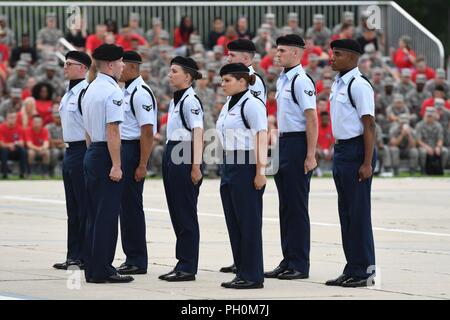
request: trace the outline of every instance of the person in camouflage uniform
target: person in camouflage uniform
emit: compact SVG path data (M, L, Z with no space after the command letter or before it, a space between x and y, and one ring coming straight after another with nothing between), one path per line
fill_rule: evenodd
M10 48L14 48L16 44L15 35L13 31L13 30L8 27L7 26L7 18L5 15L1 14L0 15L0 29L1 29L5 32L5 36L0 40Z
M406 102L408 106L411 113L417 116L416 120L420 118L420 113L423 102L427 99L431 97L431 93L425 90L424 91L426 80L426 76L422 74L418 74L416 78L416 88L407 93L406 98ZM411 123L414 126L416 122L415 121Z
M54 109L52 114L53 122L48 124L46 127L48 131L49 135L50 151L50 155L49 172L51 177L53 177L55 168L58 162L62 160L64 155L65 149L65 145L62 132L61 120L58 109Z
M376 147L378 151L378 157L380 161L380 171L389 172L390 172L391 166L392 166L391 161L391 157L388 146L384 143L382 130L379 124L376 123L375 130L375 139Z
M288 33L292 34L296 34L303 38L304 36L304 31L300 26L299 28L298 19L298 14L295 12L289 12L287 18L287 25L282 28L287 28L285 29L289 28L290 32Z
M37 49L44 53L52 53L57 45L60 38L64 37L64 36L61 30L57 28L56 13L48 12L46 15L46 27L45 27L38 31L36 43L37 45Z
M450 96L450 85L448 81L446 79L446 72L444 69L440 68L436 70L436 74L435 79L431 79L426 83L425 90L432 94L437 86L443 86L445 91L446 96Z
M382 129L383 133L388 133L390 124L386 116L386 111L388 107L392 104L394 97L394 81L391 77L387 77L383 82L384 86L384 90L379 94L376 100L376 107L375 111L377 123L379 123Z
M399 121L393 123L389 132L389 149L391 156L392 162L392 166L394 171L394 175L398 175L400 162L400 159L409 159L409 165L410 173L413 174L417 171L419 156L419 152L416 146L416 139L414 131L409 124L409 118L407 114L403 114L399 116Z
M417 140L419 147L419 156L420 164L423 173L425 171L426 159L427 155L430 156L436 155L441 157L442 166L445 167L447 163L448 159L448 149L443 145L444 141L444 131L441 124L436 120L436 111L435 107L427 107L425 113L424 119L417 124L416 128Z
M22 89L20 88L11 88L10 92L9 94L10 98L4 99L0 104L0 124L5 118L6 120L6 113L11 110L18 112L20 111L22 104Z
M330 30L325 24L325 18L323 14L315 14L313 17L313 26L312 26L307 30L306 37L308 38L312 38L314 42L314 44L323 48L324 49L326 49L326 45L327 46L332 34Z
M341 31L343 26L345 25L349 25L354 26L354 13L350 11L345 11L344 13L343 11L342 22L334 26L333 30L332 31L333 34L337 34Z
M20 88L22 89L26 87L28 82L29 76L27 73L28 67L27 69L28 64L27 63L23 61L19 61L14 69L14 71L13 75L9 77L6 83L6 89L9 90L12 88Z
M414 90L415 86L411 80L411 70L406 68L403 68L401 72L401 81L395 87L395 92L400 94L404 96L412 90Z
M64 83L64 79L58 77L57 73L60 68L58 64L55 62L47 62L46 65L45 70L45 74L39 77L35 80L39 83L44 82L50 84L54 90L54 92L57 96L61 96L63 95L65 90Z
M392 124L398 121L400 115L407 115L411 121L412 116L406 104L405 103L403 96L400 94L395 94L394 97L393 103L387 108L386 113L388 121Z

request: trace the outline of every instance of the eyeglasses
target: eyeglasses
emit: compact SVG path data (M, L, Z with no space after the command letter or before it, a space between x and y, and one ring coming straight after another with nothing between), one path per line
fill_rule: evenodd
M75 63L69 62L65 62L65 66L69 67L73 65L83 65L80 63Z

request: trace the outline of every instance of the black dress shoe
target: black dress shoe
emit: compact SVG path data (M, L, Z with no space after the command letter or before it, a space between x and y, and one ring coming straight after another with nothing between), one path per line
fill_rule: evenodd
M92 283L126 283L131 282L135 279L133 277L129 276L124 276L117 273L117 274L112 275L105 279L93 279L87 280L87 282Z
M343 274L338 277L338 278L326 281L325 285L330 286L341 286L343 282L351 278L350 276Z
M169 282L173 282L190 281L194 281L195 279L195 274L183 272L184 271L176 271L166 276L163 280L165 280Z
M254 282L248 281L241 279L237 279L237 280L230 283L226 288L237 289L259 289L264 287L263 283Z
M66 270L71 267L72 267L75 269L77 268L81 270L84 270L84 263L78 260L67 260L66 262L62 263L57 263L53 265L53 268L61 270Z
M122 264L118 269L117 267L117 272L122 275L133 275L146 274L147 272L147 270L139 268L139 267L131 265Z
M240 280L240 278L236 276L234 279L228 282L225 282L221 283L221 286L225 288L231 288L231 285L232 283Z
M365 287L372 286L375 284L373 279L365 279L350 277L341 284L342 287L352 288L361 287Z
M273 270L269 272L264 273L264 277L267 278L277 278L279 274L280 274L287 270L287 268L278 266Z
M305 279L309 278L309 274L306 274L296 270L292 269L289 269L283 272L284 273L279 274L277 278L283 280L290 280L301 279Z
M165 280L166 277L171 275L175 273L177 271L173 270L165 274L159 276L158 278L161 280Z
M227 267L222 267L220 270L220 272L225 273L232 273L236 274L237 270L236 266L234 265L236 264L233 264Z

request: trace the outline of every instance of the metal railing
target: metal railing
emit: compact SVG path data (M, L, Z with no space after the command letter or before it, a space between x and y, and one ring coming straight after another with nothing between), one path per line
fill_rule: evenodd
M368 6L373 5L379 6L381 10L382 30L385 34L386 56L390 47L397 47L399 37L405 34L411 35L412 45L417 54L421 54L427 57L429 65L435 67L444 67L444 51L442 43L424 27L393 1L296 1L274 2L269 1L215 2L200 1L192 2L175 1L171 2L36 2L12 2L0 2L0 13L7 15L9 27L15 31L17 40L20 41L20 35L24 32L29 32L32 41L35 41L37 33L45 24L45 13L50 12L56 12L58 20L58 26L65 34L68 28L66 21L72 12L69 8L78 7L86 20L88 30L93 33L96 24L103 22L108 18L112 18L120 28L127 23L131 12L136 12L140 14L140 25L145 30L150 29L152 17L160 17L164 28L172 34L183 15L190 15L205 44L215 16L220 16L227 25L235 22L239 15L246 15L249 19L249 30L256 33L264 18L264 14L268 12L275 13L279 28L285 25L288 12L297 12L299 16L299 24L305 30L312 25L313 13L321 13L325 15L327 24L330 28L339 23L344 11L353 11L355 15L355 21L359 22L360 13Z

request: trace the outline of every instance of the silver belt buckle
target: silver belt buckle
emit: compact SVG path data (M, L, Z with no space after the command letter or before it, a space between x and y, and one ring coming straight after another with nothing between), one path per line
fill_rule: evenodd
M69 143L66 142L65 145L66 148L69 148Z

